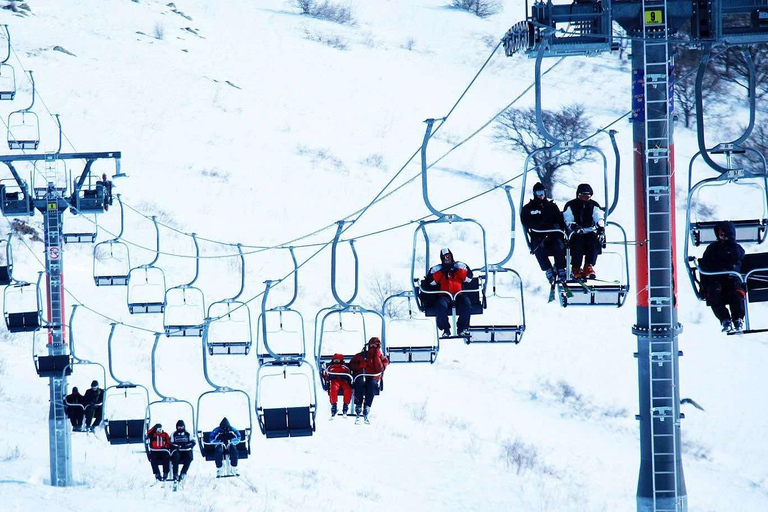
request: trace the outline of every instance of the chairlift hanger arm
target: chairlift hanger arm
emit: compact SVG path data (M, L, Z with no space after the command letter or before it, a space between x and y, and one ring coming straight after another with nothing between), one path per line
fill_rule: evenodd
M614 153L615 163L614 194L613 200L609 208L606 203L606 211L605 215L606 223L608 218L618 205L620 181L621 159L615 136L618 131L611 129L608 132ZM607 189L607 183L606 185L606 191Z
M351 306L358 293L359 283L359 259L355 248L353 239L348 241L353 255L354 263L354 289L350 298L346 301L340 298L337 291L337 275L336 271L337 265L337 249L338 243L346 222L342 220L337 222L337 231L332 243L331 262L331 288L334 298L340 306L345 307Z
M0 64L6 64L10 58L11 54L11 38L7 23L6 25L4 23L3 27L5 31L7 40L7 54L5 58L1 61L0 60Z
M0 156L0 162L3 162L9 169L14 179L26 198L30 198L28 187L26 183L20 176L18 172L13 164L13 160L3 160L3 156Z
M187 287L192 287L197 280L199 276L200 268L200 250L198 242L196 233L191 233L192 238L195 246L195 272L194 276L191 281L182 286Z
M90 174L90 170L95 160L91 158L87 159L83 170L81 174L78 178L75 184L74 190L70 200L73 202L75 201L85 181Z
M270 347L268 341L267 314L267 301L269 292L275 281L268 280L264 282L265 286L265 290L262 297L261 311L262 311L261 315L262 337L263 337L264 347L269 355L276 361L281 361L283 358L274 353Z
M428 171L429 167L427 164L427 146L431 137L435 120L431 118L425 120L427 126L421 148L422 188L422 194L426 206L431 213L437 217L443 216L443 213L436 209L430 201L428 190ZM444 122L444 119L439 120Z

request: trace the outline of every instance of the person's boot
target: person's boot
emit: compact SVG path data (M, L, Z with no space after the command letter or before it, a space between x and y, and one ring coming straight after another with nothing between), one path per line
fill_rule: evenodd
M721 321L722 330L720 331L724 332L728 332L732 330L733 329L733 325L730 319L725 319Z
M216 474L217 478L224 476L224 469L223 467L219 467L218 469L217 467L217 472Z
M366 424L370 424L369 416L370 410L370 406L365 406L363 412L364 423Z
M335 403L333 403L331 407L331 418L335 417L338 411L337 404Z
M583 274L583 278L588 279L596 279L596 275L594 269L592 265L587 265L584 267Z
M564 284L568 281L568 274L565 268L561 269L557 269L557 277L558 281Z
M343 404L342 412L342 416L346 417L348 413L348 410L349 404L345 403L346 404Z
M355 415L356 417L355 424L359 424L361 419L362 407L361 405L355 405Z
M547 279L550 284L554 284L556 281L557 277L557 273L555 269L551 267L549 269L545 271L545 275Z
M745 325L744 320L745 319L739 318L738 318L733 321L733 328L734 332L739 333L743 333Z
M571 272L572 275L574 279L578 280L583 278L585 274L585 271L582 271L581 267L575 266L573 266Z

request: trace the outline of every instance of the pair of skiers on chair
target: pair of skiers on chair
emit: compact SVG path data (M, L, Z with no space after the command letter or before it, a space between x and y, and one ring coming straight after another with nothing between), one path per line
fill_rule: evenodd
M374 396L378 394L381 376L390 361L381 353L381 340L377 337L372 337L359 353L352 358L348 366L345 362L343 354L335 354L325 372L325 376L329 383L329 395L331 406L331 417L335 417L338 412L338 397L340 390L343 395L343 402L342 415L346 416L348 414L354 387L354 395L356 423L360 420L361 414L365 422L369 424L369 415Z

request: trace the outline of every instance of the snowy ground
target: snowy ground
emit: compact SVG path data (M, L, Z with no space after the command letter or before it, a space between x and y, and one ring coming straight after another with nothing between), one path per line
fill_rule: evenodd
M25 18L0 10L0 20L11 28L20 93L12 108L21 108L31 92L18 64L35 71L44 151L56 150L56 131L48 112L60 113L67 137L63 151L120 150L129 179L116 183L128 205L179 230L230 243L273 245L331 226L301 243L328 242L338 220L365 206L422 143L423 119L445 115L510 25L523 17L523 1L505 1L503 13L484 20L445 7L446 0L354 1L354 27L303 17L285 0L247 2L184 0L171 7L160 1L82 0L75 2L30 2L34 14ZM184 493L152 486L149 463L135 448L108 446L103 436L73 435L74 488L59 489L48 486L47 381L34 376L29 335L6 335L0 345L0 489L4 510L362 510L634 511L639 458L635 340L630 330L635 318L633 296L622 309L562 309L547 303L541 275L517 232L518 244L512 264L525 278L527 329L522 345L491 347L443 343L436 365L391 366L384 393L375 400L370 428L327 419L329 407L319 389L318 430L312 438L267 441L254 433L251 458L241 464L243 480L213 480L214 466L196 457ZM694 398L707 412L686 408L683 424L684 465L691 511L768 510L767 421L766 335L730 339L717 333L716 319L697 301L680 271L681 396ZM545 105L583 101L596 127L608 124L630 108L628 65L611 56L567 59L546 78ZM502 109L532 82L533 62L522 56L506 60L499 52L429 147L432 162ZM492 142L487 129L443 160L431 174L431 200L440 209L518 175L523 161ZM396 289L408 289L414 224L381 235L359 239L362 302L375 301L372 284L391 282ZM161 318L131 318L125 306L125 290L96 289L91 278L91 247L66 247L66 287L80 301L109 318L152 331L162 328ZM205 390L199 341L161 339L157 355L158 385L164 393L193 401ZM347 235L356 237L426 215L418 180L369 210ZM461 206L456 212L480 220L488 232L489 261L498 261L507 251L509 214L503 192L497 191ZM303 313L310 346L315 312L331 304L328 249L300 270L297 309ZM150 385L152 333L119 326L114 369L120 377ZM80 307L74 327L79 357L106 363L110 320ZM193 248L190 238L162 228L160 262L170 285L189 281L194 269ZM265 279L278 279L292 269L287 251L256 252L248 247L246 299L260 293ZM237 258L202 260L200 283L208 302L233 295L239 285ZM254 354L240 359L213 359L209 368L213 382L240 387L254 397L257 365ZM151 222L128 208L125 235L134 265L151 261L155 238ZM614 218L632 234L631 128L617 124L623 164L622 199ZM43 245L26 240L35 256L19 243L14 246L17 278L35 278ZM445 241L462 261L478 262L478 242L470 231L434 241L433 252ZM695 149L695 133L677 129L676 168L685 172ZM224 411L237 427L247 424L248 408L216 403L203 416L214 418ZM678 175L678 240L683 241L686 178ZM118 231L119 216L112 210L100 220L100 241ZM349 258L344 247L339 278L341 296L351 293ZM200 245L205 256L233 255L236 249L207 242ZM83 388L100 374L79 367L70 382ZM394 183L399 185L419 171L417 158ZM570 184L599 179L583 166ZM302 262L318 248L299 248L296 254ZM290 292L288 281L276 291L275 303ZM573 190L562 186L556 199L569 199ZM261 300L251 303L254 326ZM533 105L530 92L517 105ZM52 50L59 45L75 56ZM608 138L597 139L608 152Z

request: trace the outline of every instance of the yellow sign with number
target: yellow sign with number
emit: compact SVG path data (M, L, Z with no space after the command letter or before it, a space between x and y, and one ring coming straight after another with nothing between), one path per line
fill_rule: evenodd
M48 210L57 210L58 208L58 207L57 203L53 202L49 202L48 205Z
M664 23L663 16L663 10L645 10L645 25L660 25Z

